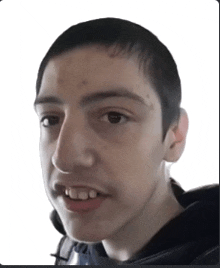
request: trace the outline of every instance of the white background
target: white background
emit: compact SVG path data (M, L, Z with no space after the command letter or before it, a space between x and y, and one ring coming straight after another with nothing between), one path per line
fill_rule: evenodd
M140 24L156 34L172 53L177 63L182 82L182 89L183 95L182 106L187 110L190 122L188 136L185 151L179 162L172 166L171 174L186 190L199 186L218 182L218 165L219 161L218 152L219 145L218 106L219 93L218 76L219 72L218 61L219 32L218 25L219 16L217 0L137 0L133 1L115 0L108 1L86 0L40 0L36 1L24 0L3 0L0 4L0 94L1 98L0 107L1 124L0 141L0 166L1 170L0 189L0 263L10 265L39 265L54 264L54 258L48 255L54 252L61 236L53 227L49 219L49 214L52 208L44 192L40 166L38 148L39 130L38 119L33 110L33 103L35 96L35 84L38 67L42 58L54 40L65 30L72 25L86 20L104 17L117 17L130 20Z

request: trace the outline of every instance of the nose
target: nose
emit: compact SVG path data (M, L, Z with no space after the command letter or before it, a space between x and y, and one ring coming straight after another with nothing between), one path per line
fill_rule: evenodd
M59 135L57 139L54 153L52 156L52 163L57 170L62 173L71 174L76 167L89 168L93 166L95 162L95 154L93 144L91 138L91 134L82 123L76 122L71 122L66 120L63 124L60 130Z

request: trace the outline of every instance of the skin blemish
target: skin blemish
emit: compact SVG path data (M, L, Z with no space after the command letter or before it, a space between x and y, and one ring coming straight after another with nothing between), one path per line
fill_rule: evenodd
M60 85L64 84L64 79L60 78L59 77L57 83Z
M146 99L147 104L149 107L150 111L154 110L154 106L150 99L150 97L148 93L147 96L147 101Z
M85 80L82 80L79 84L78 88L82 88L82 87L87 85L88 84L88 80L84 79Z
M88 83L88 79L87 81L86 79L82 81L82 85L87 85Z

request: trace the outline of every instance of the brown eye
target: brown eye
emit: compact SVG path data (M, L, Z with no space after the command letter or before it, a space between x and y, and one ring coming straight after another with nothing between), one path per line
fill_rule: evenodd
M42 118L41 122L44 127L50 127L55 125L59 123L59 117L55 116L46 116Z
M130 119L128 117L123 114L116 112L112 111L107 113L103 116L102 117L102 121L104 121L111 124L119 124L119 123L121 124L126 122Z
M115 112L109 112L108 115L108 119L110 123L115 124L119 123L121 120L123 116L122 114Z

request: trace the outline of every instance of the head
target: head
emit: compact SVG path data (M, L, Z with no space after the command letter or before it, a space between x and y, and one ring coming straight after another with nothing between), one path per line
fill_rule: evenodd
M43 175L47 194L52 204L57 211L68 235L74 239L90 242L103 240L117 232L121 228L142 214L148 205L164 194L165 176L165 161L174 162L178 160L183 152L188 123L186 113L180 108L181 96L180 80L175 62L169 51L151 32L136 24L119 19L107 18L90 21L73 26L60 35L50 48L40 65L37 81L37 104L36 109L41 121L41 129L40 150ZM67 186L80 186L87 186L98 190L107 196L101 207L94 211L81 215L69 211L62 207L62 196Z
M172 123L178 122L180 115L181 91L181 83L176 64L171 54L165 45L161 43L159 39L152 33L148 30L137 24L125 20L113 18L103 18L82 23L72 26L59 36L50 48L41 63L38 74L36 87L37 96L40 90L43 74L48 62L53 58L76 48L97 44L107 48L114 48L111 52L111 56L115 57L118 55L130 56L135 55L137 58L139 67L148 81L151 83L160 101L162 112L162 129L163 127L162 140L164 141L167 131Z

